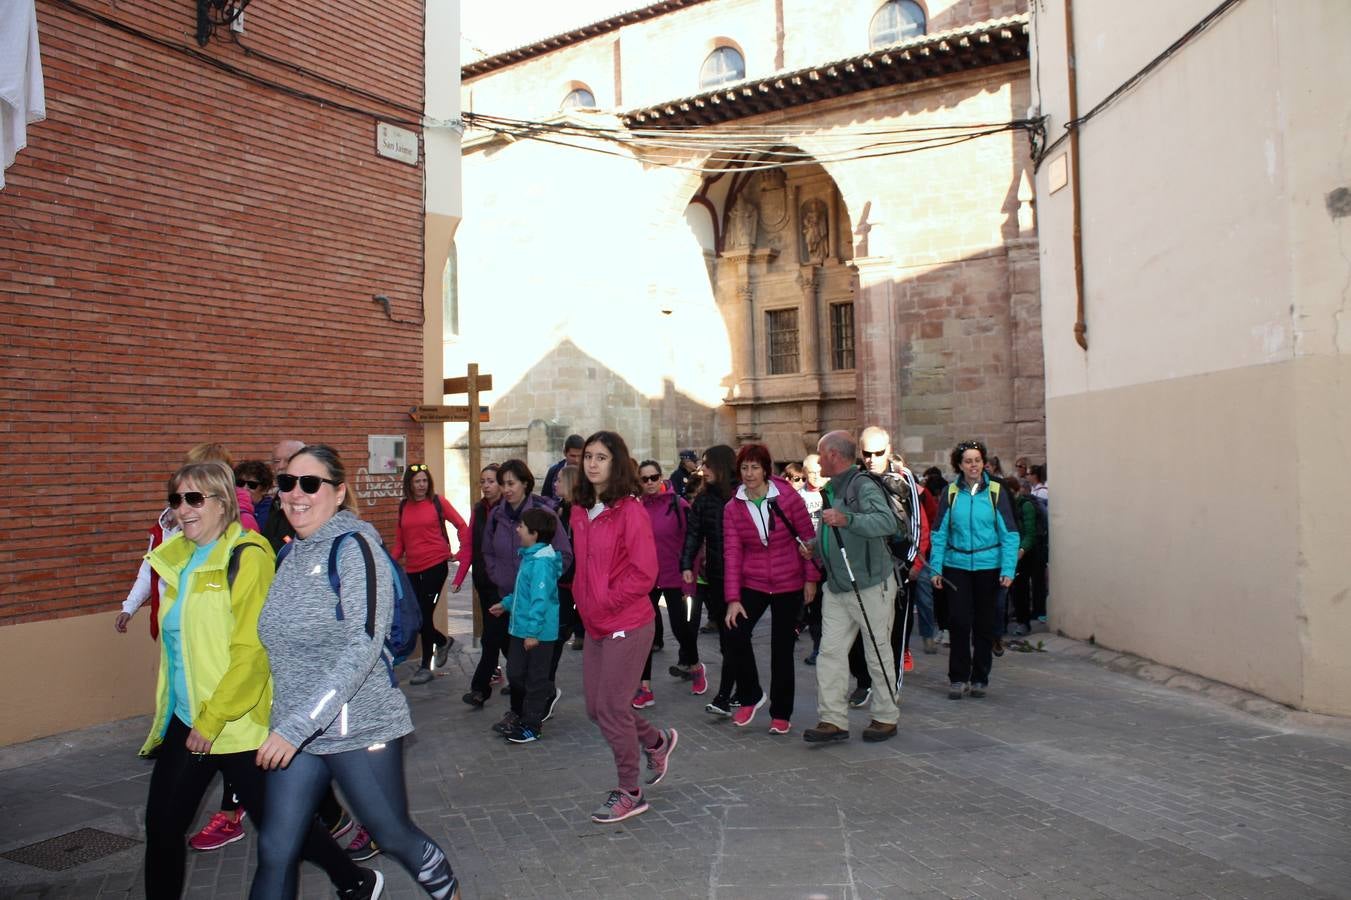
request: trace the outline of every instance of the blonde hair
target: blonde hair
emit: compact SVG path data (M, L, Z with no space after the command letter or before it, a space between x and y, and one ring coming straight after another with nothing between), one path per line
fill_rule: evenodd
M568 502L573 502L573 495L576 487L579 470L576 466L565 465L557 474L555 482L555 493L559 498Z
M222 443L208 442L199 444L189 450L184 459L184 463L220 462L233 469L233 457Z
M183 481L190 480L204 493L221 500L225 511L225 527L240 520L240 511L234 481L233 471L221 461L189 462L182 466L169 478L167 493L178 492Z

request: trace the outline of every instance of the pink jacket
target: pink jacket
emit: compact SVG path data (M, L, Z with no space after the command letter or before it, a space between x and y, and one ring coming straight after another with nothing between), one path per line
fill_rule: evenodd
M655 495L642 494L639 499L650 517L658 561L657 588L682 588L684 584L680 568L680 559L685 540L690 505L668 488Z
M240 518L241 526L244 530L258 532L259 526L254 514L254 506L251 495L248 489L243 487L236 487L236 494L240 510Z
M777 477L771 477L768 495L759 507L747 500L744 485L725 506L723 512L724 575L725 597L728 602L740 602L743 587L775 595L800 590L806 581L818 582L821 576L813 561L802 558L792 532L771 506L776 506L789 521L802 541L809 543L816 537L805 502L787 482Z
M575 572L572 589L578 613L588 634L595 638L604 638L616 632L636 629L653 620L654 612L648 596L656 580L658 569L657 555L649 516L636 498L626 497L603 510L593 521L581 505L574 505L570 514L575 563Z

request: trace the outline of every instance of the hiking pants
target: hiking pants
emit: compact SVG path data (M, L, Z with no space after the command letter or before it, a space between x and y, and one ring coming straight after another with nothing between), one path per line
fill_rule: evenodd
M949 663L949 679L951 683L970 683L988 684L991 670L997 596L999 592L999 569L974 571L945 567L942 576L952 585L946 589L948 597L948 624L951 640Z

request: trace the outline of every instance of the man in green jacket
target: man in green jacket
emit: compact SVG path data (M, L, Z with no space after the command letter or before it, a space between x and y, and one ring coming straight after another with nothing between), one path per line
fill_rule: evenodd
M896 519L884 490L860 472L855 463L858 445L852 435L840 430L823 435L818 444L822 473L831 479L823 494L821 528L816 540L816 554L823 564L826 576L822 600L822 640L817 660L819 725L804 732L804 740L815 744L849 739L847 691L849 682L848 653L855 639L863 629L865 657L873 683L882 686L895 683L895 665L889 638L895 612L892 597L896 589L893 560L885 540L896 530ZM862 734L865 741L885 741L896 733L899 712L890 690L874 690L871 699L872 721Z

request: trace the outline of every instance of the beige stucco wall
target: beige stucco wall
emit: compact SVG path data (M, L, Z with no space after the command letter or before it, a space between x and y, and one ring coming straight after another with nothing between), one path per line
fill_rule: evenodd
M115 632L113 625L119 608L114 602L106 613L0 627L0 682L8 686L0 695L0 747L60 732L153 712L155 679L158 662L158 644L150 640L147 622L148 606L135 616L126 635Z
M1351 60L1345 52L1351 8L1336 0L1292 4L1247 0L1081 131L1083 257L1089 351L1075 345L1070 187L1050 194L1046 164L1038 176L1053 536L1052 622L1074 637L1088 637L1311 709L1351 714L1351 671L1338 638L1351 633L1345 546L1351 527L1351 491L1335 476L1351 436L1346 410L1347 286L1351 281L1351 218L1332 216L1326 197L1350 182ZM1075 6L1081 114L1213 8L1206 0L1183 0L1124 29L1113 8L1086 3ZM1063 2L1050 2L1037 14L1044 105L1054 137L1066 119Z

